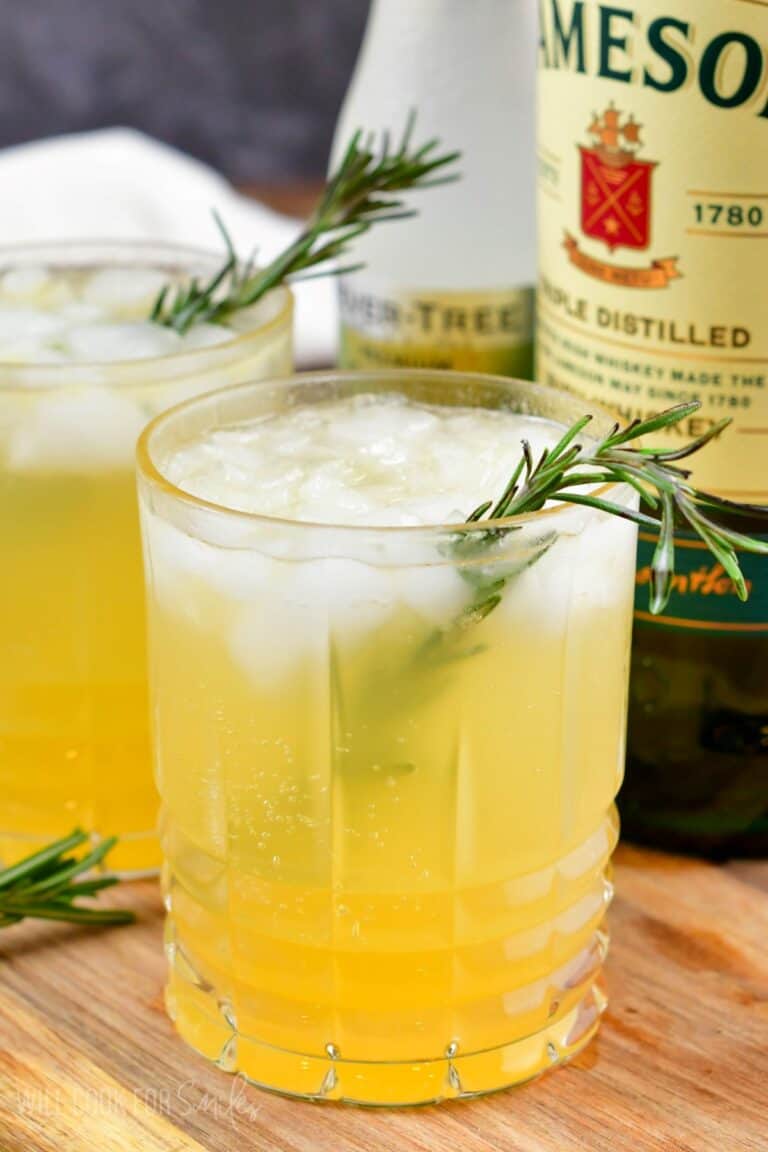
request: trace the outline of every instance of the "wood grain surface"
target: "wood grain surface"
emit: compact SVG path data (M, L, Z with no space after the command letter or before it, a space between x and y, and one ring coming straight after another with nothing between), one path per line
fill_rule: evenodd
M611 913L612 946L607 969L610 1006L598 1039L573 1064L527 1086L481 1100L390 1112L300 1103L261 1092L207 1064L177 1038L163 1011L162 908L155 884L148 881L123 885L111 898L138 910L136 925L96 932L65 925L25 924L0 931L0 1149L4 1152L345 1152L663 1152L766 1152L768 1141L768 862L717 866L622 847L616 860L617 898Z

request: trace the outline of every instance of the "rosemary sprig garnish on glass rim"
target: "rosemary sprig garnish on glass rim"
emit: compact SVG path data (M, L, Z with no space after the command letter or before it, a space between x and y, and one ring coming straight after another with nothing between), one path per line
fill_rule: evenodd
M650 609L655 615L665 610L673 585L675 559L674 532L676 518L685 523L697 534L734 583L739 598L746 601L748 593L735 549L768 555L768 542L747 536L713 519L711 514L760 516L768 523L768 513L761 507L735 503L696 489L689 481L690 472L676 465L718 436L731 421L725 418L701 436L678 448L643 447L631 442L676 425L702 407L698 401L677 405L645 420L637 419L622 429L617 423L599 441L585 447L576 442L593 418L587 414L572 425L553 448L544 450L535 462L529 444L523 440L521 457L499 499L482 502L467 518L467 524L499 520L538 511L549 501L583 505L621 517L660 534L651 564ZM453 624L462 630L473 621L482 620L500 604L505 585L520 569L500 574L497 567L490 569L468 565L458 569L473 589L473 600ZM489 546L521 526L517 525L495 525L482 532L457 534L451 551L458 560L482 559ZM642 511L616 504L600 495L573 489L609 483L627 483L638 493L641 503L657 514L657 519ZM533 563L554 540L554 534L545 538L528 563Z
M17 923L26 918L35 918L98 926L124 924L135 920L130 910L96 908L76 903L82 898L90 897L119 882L116 876L104 875L81 879L76 878L100 865L116 842L116 837L106 839L79 857L70 853L90 841L87 834L77 829L68 836L52 843L43 849L0 871L0 928Z
M407 208L400 193L434 186L456 180L456 174L445 171L459 158L460 152L439 153L439 141L434 138L417 147L410 145L415 118L412 113L399 145L392 149L386 133L377 151L372 138L364 138L361 131L355 132L335 173L331 176L315 208L298 237L265 268L256 269L254 258L240 266L229 234L217 213L213 213L227 249L225 261L209 280L201 283L195 278L176 287L165 286L157 296L149 319L183 334L197 322L224 323L237 311L251 306L272 289L285 282L357 270L360 263L341 268L330 268L331 262L348 253L350 244L376 223L412 217L416 212Z

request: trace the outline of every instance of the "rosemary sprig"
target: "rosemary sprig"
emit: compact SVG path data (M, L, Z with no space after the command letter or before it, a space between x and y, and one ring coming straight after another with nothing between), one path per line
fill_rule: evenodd
M731 420L723 419L701 436L678 448L642 447L632 443L642 437L675 426L702 407L698 401L674 406L646 420L635 420L623 429L616 423L601 440L585 447L577 441L593 418L587 414L569 428L557 444L534 461L529 444L523 440L521 456L500 498L483 502L468 517L466 523L494 522L540 510L549 501L588 506L629 520L660 534L653 557L650 590L650 612L661 614L669 600L675 574L674 531L676 519L685 523L697 534L730 577L741 600L749 596L735 549L768 555L768 544L725 526L711 515L746 515L765 519L768 530L768 513L765 508L732 502L699 490L689 483L690 472L676 463L692 455L721 433ZM490 568L469 564L458 569L473 589L473 599L448 632L453 635L492 612L500 603L505 586L516 573L536 560L555 541L554 532L544 536L525 563L499 574L498 566ZM493 544L521 526L496 523L483 532L457 534L450 548L459 561L479 558ZM655 513L655 517L588 492L573 491L586 485L599 485L625 482L638 492L640 503Z
M299 237L265 267L256 270L254 256L244 265L239 265L230 235L217 213L213 213L226 248L226 260L207 282L200 283L195 277L184 285L163 287L156 299L149 319L183 334L197 322L224 323L237 311L251 306L272 289L285 282L357 270L360 264L331 268L329 263L347 254L350 244L376 223L412 217L416 213L406 207L401 193L451 182L457 175L446 171L461 156L458 152L440 153L437 138L416 147L410 144L415 120L411 114L399 145L392 149L386 133L377 152L372 138L364 138L361 131L355 132L335 173L331 177Z
M90 840L87 834L77 829L68 836L52 843L43 849L0 871L0 928L16 923L28 917L90 925L112 925L129 923L135 918L129 910L94 908L76 903L80 898L92 896L118 882L118 877L107 875L78 880L78 876L98 866L116 843L115 837L104 840L80 857L69 854Z

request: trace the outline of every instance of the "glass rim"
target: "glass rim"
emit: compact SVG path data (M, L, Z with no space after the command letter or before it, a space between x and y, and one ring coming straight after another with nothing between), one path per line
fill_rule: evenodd
M394 368L353 370L328 369L250 381L209 391L185 400L158 414L144 427L137 441L136 452L137 475L139 479L184 506L237 522L289 530L324 531L361 538L366 534L391 538L397 534L413 538L417 536L456 534L469 535L486 531L490 528L508 528L534 523L552 524L553 520L577 513L593 516L601 514L599 509L564 502L535 511L502 518L415 525L383 525L306 520L276 516L235 508L192 494L167 478L152 457L150 442L158 431L193 409L210 403L215 399L271 388L349 381L436 382L447 377L455 383L489 383L502 386L518 385L534 395L578 403L579 398L533 381L484 373L429 369ZM583 414L602 417L610 426L617 422L615 416L601 405L585 401ZM608 493L628 488L624 482L612 481L597 486L592 495L604 499Z
M293 294L288 284L280 284L264 295L264 301L273 295L283 298L276 313L264 322L236 333L233 338L220 343L142 358L111 360L76 360L53 363L42 361L0 361L0 391L60 389L62 378L96 370L110 377L110 383L150 373L160 376L167 374L183 373L185 367L202 356L228 358L242 346L259 339L293 320L294 304ZM118 259L132 254L138 256L137 265L150 265L152 256L157 260L210 264L211 271L221 264L224 254L211 249L161 240L114 238L75 238L0 244L0 269L29 258L37 258L42 263L60 258L59 269L79 265L78 255L106 265L111 252Z

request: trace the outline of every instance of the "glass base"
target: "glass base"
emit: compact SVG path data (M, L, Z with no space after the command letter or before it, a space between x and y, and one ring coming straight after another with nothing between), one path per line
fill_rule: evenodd
M184 989L184 1012L179 1014L171 984L165 994L168 1011L183 1039L225 1072L236 1073L257 1087L291 1097L314 1101L333 1101L365 1106L414 1106L479 1096L522 1084L573 1058L594 1036L607 1003L599 975L577 989L577 1002L569 998L543 1030L486 1051L463 1053L456 1041L447 1043L441 1057L409 1061L385 1062L345 1060L332 1044L327 1044L325 1056L282 1050L235 1031L227 1020L226 1004L212 1015L210 991L198 987L196 1002L190 997L190 988Z

